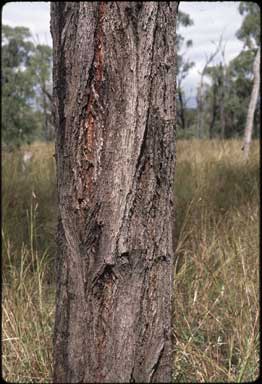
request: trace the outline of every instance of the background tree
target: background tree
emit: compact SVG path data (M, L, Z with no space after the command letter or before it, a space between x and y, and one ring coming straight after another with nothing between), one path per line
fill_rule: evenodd
M206 109L204 103L204 96L208 88L206 84L204 82L204 78L207 73L207 70L210 65L215 58L219 53L221 49L222 38L222 34L220 38L220 39L215 49L210 55L206 56L206 60L202 70L200 73L200 82L197 91L197 137L200 138L204 137L205 133L204 132L204 116Z
M236 57L227 64L225 58L225 47L220 49L223 59L219 64L212 66L207 66L205 76L209 77L209 83L205 83L205 89L202 95L205 108L202 112L203 118L203 131L209 132L209 138L216 137L226 138L243 136L247 119L247 112L250 101L250 97L252 90L253 76L253 64L257 50L256 44L256 40L247 36L245 42L245 49ZM259 109L260 98L258 98L257 103L252 103L255 107L254 118L254 136L258 138L260 126ZM253 29L259 28L257 24L255 27L255 19ZM257 34L253 33L254 37ZM201 112L198 109L198 114Z
M206 67L206 76L208 76L211 81L210 87L207 87L205 98L205 103L207 106L206 110L210 115L210 119L208 130L210 139L216 137L225 138L226 124L225 108L225 104L228 92L228 74L226 62L225 57L225 44L222 48L222 36L221 38L221 55L223 60L218 65Z
M185 40L182 35L178 33L176 45L177 45L177 101L177 126L178 130L181 129L185 132L187 128L187 112L186 97L182 85L183 80L185 79L188 74L190 69L194 66L194 62L184 59L185 53L182 49L187 49L191 47L193 43L191 39L186 41ZM187 27L193 25L193 21L188 14L178 10L177 27L178 31L180 26Z
M226 137L239 136L237 137L243 136L250 96L252 89L252 69L254 58L254 52L247 50L248 51L243 51L229 63L228 70L229 85L228 88L228 95L226 105L226 115L227 119L226 132ZM256 127L255 131L257 136L259 129L259 123L256 119ZM259 112L257 108L257 113Z
M253 72L254 80L247 114L245 130L244 135L244 142L243 146L245 159L246 157L247 159L252 135L253 127L254 116L258 98L260 78L260 12L259 5L255 3L251 2L240 2L239 9L240 14L245 15L245 17L241 26L236 36L244 42L244 48L247 47L247 48L256 52L253 67Z
M34 94L33 86L34 84L28 66L34 50L33 43L27 40L31 37L30 32L27 28L21 27L12 28L4 25L2 28L2 113L2 137L4 143L9 142L19 143L31 135L36 123L35 117L32 113L32 105Z
M186 104L186 97L182 84L184 76L186 76L191 67L191 63L185 63L184 70L182 61L184 56L181 52L181 48L183 44L183 38L178 35L178 65L177 88L177 110L178 128L183 127L184 132L182 137L191 137L193 136L209 138L224 138L239 137L243 136L247 119L247 113L250 101L250 96L252 91L253 77L253 64L260 45L260 11L257 3L247 2L241 2L239 6L240 13L245 16L242 24L236 35L244 42L243 51L236 57L228 63L225 56L225 45L222 40L222 35L213 53L206 57L206 62L200 74L200 81L197 92L197 108L189 108ZM258 137L260 129L260 95L255 104L253 133L254 137ZM214 59L221 55L221 58L218 64L213 65ZM184 22L189 22L186 18Z
M56 147L59 211L59 248L57 272L57 300L54 341L54 378L56 382L170 382L172 366L171 319L171 306L173 286L173 189L176 79L175 25L177 2L51 2L51 27L54 50L54 103L56 127Z
M51 80L52 66L52 49L47 45L36 44L35 51L31 61L31 73L35 80L35 84L36 98L38 108L41 113L41 118L43 129L43 134L46 141L54 140L54 127L52 119L51 105L52 101L52 84Z
M239 30L237 31L236 36L244 42L244 48L246 47L249 49L254 49L260 46L261 36L260 12L259 5L255 2L240 2L239 6L239 10L240 14L245 16L241 26Z
M28 28L22 27L12 27L5 25L2 28L2 137L4 145L18 145L26 141L29 142L36 138L40 138L44 129L44 121L43 116L51 116L51 105L45 94L45 101L43 98L43 90L47 91L50 89L51 71L51 48L45 45L38 44L37 46L33 43L31 34Z
M212 83L210 87L209 86L206 96L206 100L210 102L206 105L210 105L209 114L210 114L209 133L209 138L211 139L215 137L215 130L216 132L215 125L216 124L219 114L219 96L221 84L221 80L222 76L221 66L216 66L212 67L208 67L206 71L206 75L210 78Z
M252 91L248 110L246 123L244 137L244 142L243 147L245 160L246 159L248 158L249 150L250 145L252 136L253 124L255 110L258 97L260 81L260 48L258 48L255 59L253 67L254 79Z

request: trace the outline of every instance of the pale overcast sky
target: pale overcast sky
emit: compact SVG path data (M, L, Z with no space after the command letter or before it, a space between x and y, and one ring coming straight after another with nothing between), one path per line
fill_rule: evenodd
M2 24L6 24L13 27L16 26L24 26L29 28L34 37L39 39L40 43L52 45L52 40L50 32L50 6L49 2L25 2L9 2L5 4L2 8Z
M195 62L195 67L193 67L184 82L184 86L188 95L194 99L199 78L199 72L203 67L207 55L214 51L215 47L213 42L217 43L223 32L223 41L226 42L226 60L229 61L241 51L243 45L235 36L236 31L240 28L242 17L238 11L239 2L230 1L214 2L205 2L197 1L195 2L180 2L179 7L181 11L188 13L194 22L194 26L179 29L179 33L187 39L193 40L193 46L186 51L185 57ZM6 24L12 26L25 26L29 28L34 36L42 43L52 45L52 41L50 33L50 6L48 2L10 2L5 4L2 10L2 24Z
M225 59L228 62L239 54L243 47L243 43L235 37L236 31L240 28L243 19L238 10L239 2L230 1L214 2L206 2L198 1L196 2L180 2L179 9L185 13L189 14L194 23L193 25L185 28L181 27L178 32L187 40L189 39L193 40L193 46L185 51L185 58L195 62L195 66L191 70L188 76L183 82L186 93L194 98L196 93L196 87L199 81L199 73L204 67L207 56L214 52L221 36L223 34L223 47L226 43L225 54ZM214 60L215 63L220 61L222 56L217 56Z

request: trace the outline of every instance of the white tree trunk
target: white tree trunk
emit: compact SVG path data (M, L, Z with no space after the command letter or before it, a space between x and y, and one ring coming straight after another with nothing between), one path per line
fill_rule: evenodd
M249 153L249 149L251 141L253 127L254 115L258 96L260 81L260 49L259 47L254 61L253 71L254 73L254 79L252 92L249 105L246 124L244 136L243 151L244 149L244 159L246 160L248 157Z

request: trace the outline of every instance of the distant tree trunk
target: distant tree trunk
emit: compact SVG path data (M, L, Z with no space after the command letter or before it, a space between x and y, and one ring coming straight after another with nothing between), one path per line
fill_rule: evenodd
M214 52L208 56L206 57L206 61L204 66L201 72L199 72L200 74L200 83L198 88L197 97L197 132L198 138L201 138L203 135L204 112L204 79L208 67L214 59L220 50L221 45L222 41L222 34Z
M226 64L224 59L224 64L223 66L221 62L220 65L220 71L221 76L219 84L220 90L220 99L219 106L220 116L221 132L220 136L222 140L223 139L225 138L225 129L226 125L225 116L225 107L224 109L225 103L225 88L226 72L226 68L225 66Z
M45 121L45 137L47 141L51 141L54 140L54 118L53 113L50 112L50 109L52 109L52 96L47 89L47 86L45 81L41 86L41 90L43 94L43 102L44 108L43 106Z
M200 138L202 137L203 129L203 86L204 70L201 74L201 78L200 83L197 94L197 137Z
M217 115L217 86L215 82L212 87L213 94L212 95L213 99L212 106L212 115L209 130L209 137L211 140L214 136L214 128Z
M181 127L185 132L186 127L185 110L185 105L183 97L182 89L178 85L177 94L178 92L179 108L179 114L181 123ZM178 111L177 112L178 114Z
M175 95L176 72L175 31L177 3L171 2L51 2L51 27L54 51L54 104L56 127L56 149L59 213L56 315L54 337L54 380L59 383L132 382L170 382L172 362L171 323L171 306L173 283L173 192L172 181L174 173Z
M220 103L220 115L221 131L221 139L224 139L225 137L226 124L224 108L224 91L222 88L222 91Z
M249 149L251 141L253 128L254 116L257 100L259 91L260 79L260 48L258 48L256 56L254 62L253 71L254 75L254 79L251 97L250 100L248 111L246 125L244 135L244 141L243 145L244 155L244 159L247 159L249 154Z
M44 132L45 140L48 141L50 140L49 135L49 129L48 114L47 110L46 95L45 91L46 89L46 85L44 80L42 87L43 91L44 90L42 95L43 105L44 123Z

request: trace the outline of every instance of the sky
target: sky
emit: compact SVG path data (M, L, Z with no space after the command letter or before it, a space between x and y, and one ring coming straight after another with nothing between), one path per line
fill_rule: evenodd
M243 43L235 37L236 32L241 26L243 19L238 10L239 2L228 1L218 2L204 2L198 1L196 2L180 2L179 9L183 12L189 14L194 23L192 26L179 28L178 33L182 35L187 40L191 39L193 42L193 46L185 51L184 60L194 61L195 63L188 76L184 81L183 86L189 100L189 105L195 105L196 86L200 83L200 74L206 62L206 58L210 56L215 51L220 38L222 34L222 47L225 47L225 59L227 63L239 54L243 47ZM214 58L213 64L217 63L223 58L219 55Z
M238 11L239 2L234 1L210 2L203 2L199 1L193 2L180 2L179 9L184 12L189 14L195 25L185 28L181 27L178 32L187 40L189 39L193 40L193 46L185 51L184 58L195 62L195 66L190 71L189 75L184 81L183 85L188 99L188 106L195 106L196 88L199 82L200 77L199 73L203 68L207 56L214 52L216 46L222 33L223 33L223 45L226 44L225 53L225 57L227 62L239 54L244 44L238 40L235 35L236 31L240 28L243 18ZM49 2L7 2L2 9L2 24L6 24L12 26L25 26L29 28L37 42L52 45L52 39L50 33L50 6ZM218 61L222 57L217 57L214 63Z
M2 8L2 24L6 24L12 27L19 26L23 26L28 27L36 40L43 44L47 44L52 46L52 40L50 32L50 6L49 2L24 2L9 2L5 4Z

